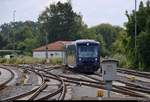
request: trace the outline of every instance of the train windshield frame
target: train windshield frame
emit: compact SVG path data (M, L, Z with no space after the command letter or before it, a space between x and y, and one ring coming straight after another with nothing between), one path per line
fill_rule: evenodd
M98 57L98 48L99 48L97 44L92 44L88 45L84 44L80 44L79 46L78 44L78 54L79 58L82 57L80 58L86 57L84 58L91 57L95 57L93 58Z

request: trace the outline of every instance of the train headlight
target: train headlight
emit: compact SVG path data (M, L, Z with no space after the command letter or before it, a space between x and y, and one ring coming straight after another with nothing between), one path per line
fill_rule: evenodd
M79 58L79 62L80 61L83 59Z
M95 58L95 61L97 61L97 58Z

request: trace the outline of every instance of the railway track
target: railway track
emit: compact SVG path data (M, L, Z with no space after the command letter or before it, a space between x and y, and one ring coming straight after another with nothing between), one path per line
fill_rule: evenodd
M62 75L57 75L59 76L66 82L75 83L80 85L84 85L97 88L101 88L104 89L104 82L101 80L96 79L88 76L86 75L84 75L85 77L90 78L95 80L96 81L86 80L88 79L84 80L86 79L76 78L70 77ZM127 95L129 95L135 97L142 97L146 98L147 97L143 95L135 92L132 90L135 90L134 86L133 89L131 86L130 88L121 86L120 87L118 86L113 85L114 89L113 87L112 91L120 93ZM136 91L140 91L149 93L150 91L149 91L142 89L136 89Z
M22 69L33 72L40 76L42 78L42 82L40 86L37 88L27 93L23 93L15 97L12 97L4 100L23 100L21 99L30 100L64 100L65 96L67 92L66 85L69 84L75 84L92 87L97 88L105 89L104 82L98 78L101 77L100 75L93 74L99 77L97 78L90 75L89 75L78 73L75 72L71 70L65 69L69 74L69 70L72 74L74 74L78 76L79 74L80 78L72 77L68 76L68 74L65 75L65 73L63 74L57 74L52 72L56 69L62 68L60 67L62 66L57 66L53 67L53 66L48 67L44 65L28 65L26 66L22 66ZM115 92L125 95L133 97L147 98L147 96L140 93L139 92L150 94L150 92L149 88L146 88L139 85L136 85L131 83L121 82L127 85L125 86L119 86L113 85L112 91ZM84 76L86 78L83 78ZM52 87L55 86L54 88ZM83 77L81 77L82 75Z
M115 81L117 81L124 84L133 88L133 90L138 90L144 92L145 92L149 94L150 92L150 88L148 86L144 86L136 83L135 82L131 82L123 80L122 79L124 78L121 78L119 81L119 79ZM94 80L98 82L103 83L103 80L100 79L102 79L102 75L98 73L93 74L98 77L92 77L91 75L87 75L82 73L83 76L84 74L84 76L89 78L90 79ZM140 81L142 83L150 84L150 83L139 80L137 80L135 81ZM70 71L75 72L73 71L69 69ZM126 78L127 80L127 77L123 77ZM118 77L120 77L119 75ZM131 89L130 87L129 89ZM142 90L140 90L140 89L141 89Z
M7 85L8 83L12 81L15 76L14 72L11 70L7 68L1 66L0 69L7 71L9 74L10 72L10 77L6 79L6 80L1 83L0 84L0 90L4 89ZM2 72L3 74L2 70L0 75L2 76L3 79ZM6 76L6 75L5 74L5 76Z
M114 88L119 89L124 89L125 91L128 90L128 92L131 92L136 94L136 90L138 92L147 93L145 94L150 94L150 88L148 87L143 86L138 84L135 84L131 83L118 80L117 81L125 84L127 86L121 86L113 85ZM85 75L83 76L86 77L90 79L91 77L91 79L96 81L95 84L99 82L100 84L104 85L104 83L102 79L101 81L102 78L99 78L103 76L99 75L100 74L96 74L96 76L100 77L98 78L96 78L89 75L83 74L81 75ZM80 79L78 80L82 80L84 79ZM93 81L92 82L93 84ZM129 94L130 96L130 93Z
M146 78L150 79L150 73L146 72L143 72L132 70L120 68L118 68L117 71L118 72L122 73L127 74L133 75Z
M133 83L121 80L115 80L121 83L125 84L125 86L119 86L113 85L113 87L121 89L121 88L125 90L131 91L135 91L145 93L150 94L150 88L148 87L143 86L138 84ZM97 81L103 82L102 81L102 79L101 81L99 77L99 79L88 75L88 77L89 77ZM97 75L95 76L101 77L101 75L94 74Z
M136 92L141 92L150 94L150 92L149 88L146 88L142 86L126 82L122 82L127 85L125 86L119 86L113 85L114 89L113 87L113 91L127 95L133 96L136 97L148 97L141 94ZM68 77L67 76L59 75L57 76L59 76L66 82L67 82L75 83L81 85L85 85L98 88L102 87L100 88L104 89L104 82L101 80L96 79L96 78L85 75L84 76L90 79L91 78L92 80L96 80L94 81L81 79ZM45 70L47 71L51 71L55 69L56 68L52 68L49 70ZM70 71L72 71L71 69ZM74 71L73 73L75 73ZM120 80L119 82L121 82ZM101 85L103 86L100 86Z
M48 94L37 99L38 100L52 99L55 100L63 100L65 96L66 91L66 87L64 82L60 77L48 72L45 72L49 75L47 76L44 75L44 77L48 78L50 80L56 80L60 82L61 83L57 84L58 88L51 92L51 91L50 89ZM47 90L49 89L44 89ZM55 97L57 98L52 98Z
M103 82L99 82L95 81L96 82L82 79L74 78L64 76L60 76L65 78L62 79L67 82L75 83L79 85L83 85L97 88L106 89L104 87L104 83ZM125 95L129 95L135 97L146 97L144 96L139 94L135 92L127 91L121 90L124 88L122 87L121 86L119 90L118 87L114 86L113 85L114 89L113 87L112 91L120 93Z
M43 76L40 74L34 71L31 72L33 72L38 76L41 78L42 82L40 86L32 89L33 90L27 91L29 92L24 92L14 96L6 98L0 101L10 101L17 100L21 98L25 97L36 92L36 91L40 89L41 85L42 87L44 82L45 84ZM31 71L31 70L30 69L30 71Z
M51 99L56 100L63 100L65 97L66 90L66 86L63 80L58 76L46 71L43 71L45 73L41 73L42 72L42 70L37 68L34 68L32 65L32 70L33 70L38 73L40 73L42 74L45 80L45 81L35 93L29 98L26 100L47 100ZM48 83L49 81L53 81L51 80L55 80L55 82L57 81L60 83L57 83L58 88L54 89L51 86L52 83ZM44 75L47 74L47 76ZM27 69L30 70L31 70L31 69ZM46 93L47 92L49 93ZM56 98L53 98L54 97Z
M138 88L142 88L146 90L150 90L150 88L147 86L138 84L134 82L128 81L126 79L126 81L122 79L124 78L128 79L129 78L124 76L122 77L117 79L116 81L120 82L129 86L132 86ZM144 82L142 83L150 84L149 82L142 81L140 80L135 80L137 81ZM97 73L95 73L96 76L101 77L103 76ZM95 81L97 79L98 80L96 77ZM118 77L120 77L119 75ZM93 77L93 79L94 79L94 78Z

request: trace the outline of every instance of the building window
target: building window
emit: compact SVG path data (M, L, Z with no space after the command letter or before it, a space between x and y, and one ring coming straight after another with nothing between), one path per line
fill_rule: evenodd
M50 56L52 57L54 54L51 53Z

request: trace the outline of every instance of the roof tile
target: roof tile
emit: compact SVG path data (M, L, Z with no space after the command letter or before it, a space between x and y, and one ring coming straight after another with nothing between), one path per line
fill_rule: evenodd
M52 43L51 43L47 45L48 47L48 51L63 51L64 49L64 44L68 44L72 42L73 41L57 41ZM45 45L43 46L42 46L33 50L34 51L45 51L46 49L46 45Z

